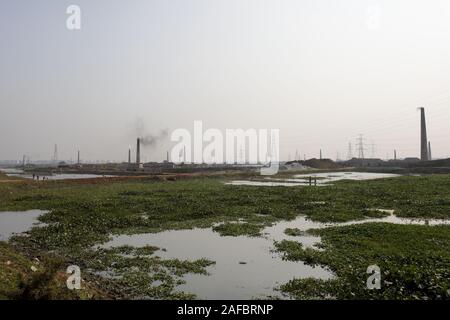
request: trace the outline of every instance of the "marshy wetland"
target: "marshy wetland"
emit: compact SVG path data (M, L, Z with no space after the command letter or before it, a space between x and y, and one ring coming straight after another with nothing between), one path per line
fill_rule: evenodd
M30 292L36 297L145 299L238 299L261 298L304 299L450 299L450 175L396 176L358 178L358 173L320 173L321 186L271 186L231 185L232 181L256 181L259 177L229 175L201 176L179 179L154 178L130 180L103 179L59 180L40 182L8 177L0 172L0 211L9 213L0 216L1 230L6 230L0 246L1 266L0 298L14 298ZM81 268L84 289L77 292L65 292L64 267L74 264ZM382 275L382 290L366 290L367 266L376 264L380 267ZM28 220L12 234L6 216L27 214L26 210L35 210L38 226ZM271 179L301 179L305 177L293 175L288 177L279 175ZM42 281L36 286L35 277L44 274L49 275ZM30 271L30 265L36 265L37 271Z

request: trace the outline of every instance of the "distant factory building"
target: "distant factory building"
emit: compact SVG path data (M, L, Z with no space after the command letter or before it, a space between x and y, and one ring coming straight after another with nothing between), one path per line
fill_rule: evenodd
M374 167L383 166L384 162L382 159L374 158L367 158L363 159L359 158L354 158L344 162L345 167L346 166L353 167Z
M169 171L175 168L175 164L171 162L165 161L161 163L156 162L152 162L144 163L143 166L145 172L156 173L161 173L167 171Z

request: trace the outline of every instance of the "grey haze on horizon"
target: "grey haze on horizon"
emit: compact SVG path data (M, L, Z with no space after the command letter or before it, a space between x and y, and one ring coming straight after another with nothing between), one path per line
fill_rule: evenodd
M192 130L194 120L202 120L205 128L276 128L280 129L281 159L294 158L297 149L308 157L318 157L320 148L328 158L346 157L349 141L355 146L357 134L364 134L367 144L366 155L371 156L371 143L376 144L376 156L384 158L396 148L399 157L419 156L419 107L426 107L428 131L434 157L450 157L450 2L446 0L344 0L136 0L130 1L108 0L43 0L37 1L13 0L0 2L0 160L21 159L24 153L32 160L50 160L56 143L60 159L75 159L80 148L83 160L126 161L129 145L134 149L138 130L154 136L180 127ZM156 161L164 159L170 146L167 137L142 149L143 160ZM83 27L78 32L66 29L66 8L73 3L81 7Z

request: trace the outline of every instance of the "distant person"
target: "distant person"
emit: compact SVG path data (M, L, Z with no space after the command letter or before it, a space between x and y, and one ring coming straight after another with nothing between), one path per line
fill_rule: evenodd
M32 177L33 181L35 178L35 174L33 174Z

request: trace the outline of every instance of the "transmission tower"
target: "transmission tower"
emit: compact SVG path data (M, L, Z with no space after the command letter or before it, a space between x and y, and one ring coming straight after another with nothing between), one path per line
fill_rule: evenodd
M364 143L364 139L362 134L360 134L357 141L358 153L358 158L360 159L364 159L364 149L365 151Z
M375 158L376 149L376 145L372 140L371 146L370 144L371 148L371 157L374 158Z
M353 157L352 145L350 141L349 143L347 156L348 160L351 160Z

